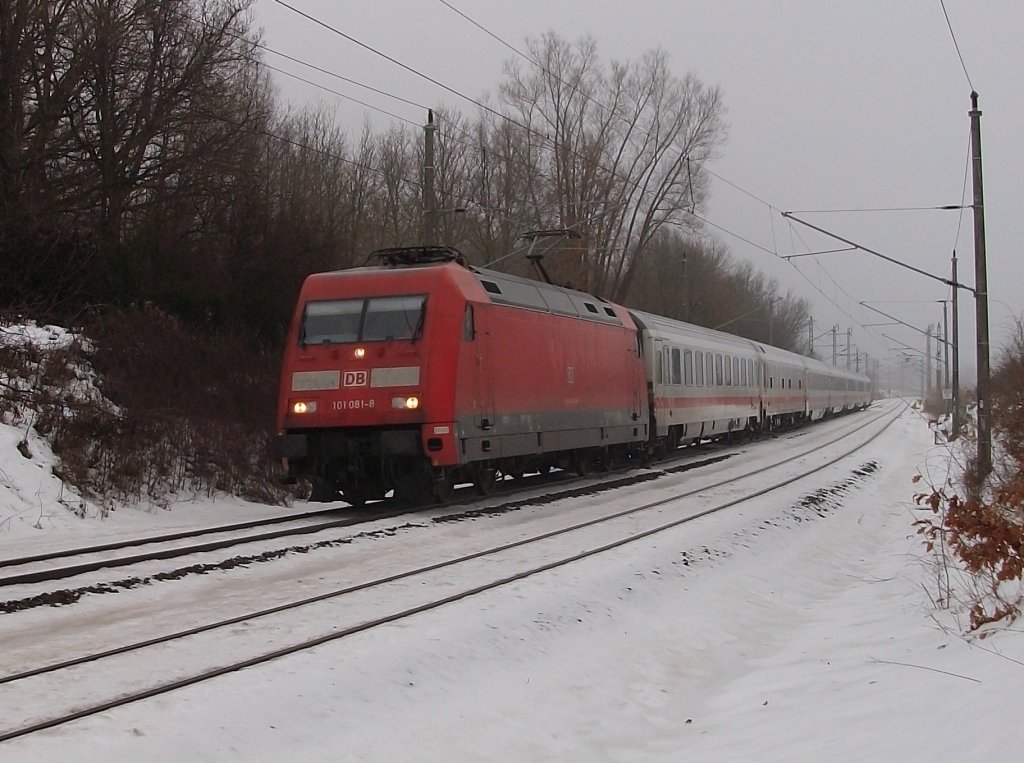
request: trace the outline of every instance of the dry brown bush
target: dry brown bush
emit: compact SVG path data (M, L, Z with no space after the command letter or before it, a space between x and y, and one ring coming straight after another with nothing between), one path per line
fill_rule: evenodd
M43 377L35 428L50 441L60 459L59 476L106 504L143 500L165 506L174 494L226 492L262 502L280 502L284 495L274 484L268 444L272 428L279 353L238 331L200 331L155 308L97 313L83 329L91 349L86 353L80 342L53 354L41 365ZM103 399L87 399L63 394L76 371L91 367Z
M932 513L916 522L929 551L949 550L970 576L971 585L965 590L972 630L1002 620L1011 621L1019 617L1024 600L1024 474L1024 327L1018 323L1016 337L1004 354L993 375L993 421L995 465L991 474L983 475L978 468L977 455L969 448L959 481L967 497L962 497L951 487L934 487L915 496L916 503Z

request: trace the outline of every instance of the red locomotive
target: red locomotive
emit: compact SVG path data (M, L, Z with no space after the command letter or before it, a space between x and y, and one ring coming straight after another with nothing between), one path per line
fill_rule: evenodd
M277 450L292 477L308 477L313 485L312 500L329 501L342 497L356 506L391 492L413 502L446 501L457 483L472 482L483 495L491 491L499 474L514 475L562 466L584 473L594 466L609 466L648 456L703 437L796 424L871 403L868 378L742 338L626 309L582 292L465 265L458 251L440 246L381 250L374 266L310 275L303 285L287 341L279 397Z
M314 482L313 500L334 500L339 493L356 506L391 490L411 500L446 500L457 482L472 482L482 494L491 491L498 473L512 474L570 464L584 472L592 461L624 459L643 450L647 440L647 389L637 328L625 309L585 294L503 274L465 267L458 252L443 247L379 251L378 265L309 276L303 286L289 335L280 389L278 450L293 476L306 475Z

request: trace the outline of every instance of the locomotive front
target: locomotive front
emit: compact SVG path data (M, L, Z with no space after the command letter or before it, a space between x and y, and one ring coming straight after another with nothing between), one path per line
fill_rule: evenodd
M343 497L355 506L393 491L415 502L430 498L439 472L457 460L453 418L456 346L465 302L458 287L457 265L434 264L410 268L372 267L310 275L304 283L288 337L279 392L277 450L291 479L306 477L312 482L311 500L328 501Z

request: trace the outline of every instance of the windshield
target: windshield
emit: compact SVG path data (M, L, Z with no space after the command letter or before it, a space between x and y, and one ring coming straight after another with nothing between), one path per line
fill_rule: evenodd
M425 297L421 295L362 299L319 301L306 303L300 337L300 344L349 343L363 341L408 340L417 338L421 332Z

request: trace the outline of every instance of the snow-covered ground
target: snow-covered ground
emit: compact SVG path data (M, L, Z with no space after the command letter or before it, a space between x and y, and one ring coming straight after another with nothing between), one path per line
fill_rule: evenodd
M846 462L744 506L741 512L716 514L602 555L306 652L0 745L0 761L281 760L328 761L578 760L599 761L1009 760L1024 746L1017 701L1024 691L1024 641L1017 626L965 641L955 612L935 609L930 598L936 573L913 530L912 476L920 471L941 483L948 455L919 416L908 410L879 439ZM25 431L0 427L0 556L19 556L73 544L195 524L212 525L281 510L227 499L198 499L163 510L119 509L102 518L81 519L59 503L61 486L50 475L45 443L35 443L31 462L14 447ZM210 593L229 580L261 580L268 601L307 584L312 563L327 576L333 556L308 554L245 571L230 571L104 597L130 601L142 611L174 610L190 595L198 611L219 609ZM338 556L341 564L375 559L383 569L413 544L425 549L492 526L486 517L471 523L418 527ZM89 640L89 618L70 615L104 603L84 601L70 607L0 615L0 629L51 631L54 645ZM880 468L828 497L818 511L795 510L802 498L836 486L867 460ZM633 490L587 499L611 507L636 503ZM0 650L2 674L18 671L17 650ZM763 445L783 449L798 448L798 438ZM47 648L45 634L35 639L33 660ZM232 632L219 647L231 651ZM736 468L735 458L715 469ZM699 471L677 477L697 481Z

